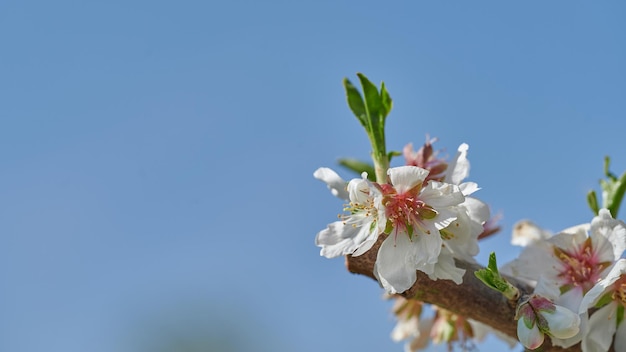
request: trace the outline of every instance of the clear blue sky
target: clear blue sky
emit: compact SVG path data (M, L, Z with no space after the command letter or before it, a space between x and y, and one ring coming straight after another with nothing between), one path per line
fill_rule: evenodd
M340 80L362 71L375 82L385 81L396 105L388 120L388 148L399 150L408 142L423 143L426 133L440 138L436 145L452 154L462 141L470 144L471 176L483 189L476 195L503 214L503 234L485 241L478 259L484 263L489 252L496 250L502 262L513 258L519 251L508 244L512 223L527 218L553 231L591 220L584 196L602 176L603 156L611 154L615 173L626 171L626 21L626 5L619 1L483 1L479 2L391 1L28 1L2 0L0 9L0 352L152 352L173 341L227 342L237 351L403 351L388 338L394 323L380 289L373 280L347 273L341 259L322 259L313 243L315 234L335 218L342 206L311 173L319 166L333 166L340 156L367 158L370 150L364 133L346 106ZM502 346L489 342L480 351L499 351Z

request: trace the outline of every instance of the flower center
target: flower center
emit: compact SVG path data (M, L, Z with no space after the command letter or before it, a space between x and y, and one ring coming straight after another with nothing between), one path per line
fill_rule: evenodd
M583 245L571 251L568 251L555 247L554 250L556 257L562 262L562 269L558 275L565 283L561 287L561 291L564 292L575 287L581 287L584 293L591 289L600 277L601 271L605 269L610 263L600 263L593 250L591 238L587 238Z
M368 198L364 203L356 202L351 202L346 205L342 210L348 214L339 214L338 216L345 224L349 224L355 227L360 226L362 221L368 218L376 219L377 210L374 204L374 198Z
M420 229L426 234L430 234L429 230L425 229L422 220L427 219L433 219L438 214L433 208L422 201L412 192L400 193L396 193L392 187L383 187L384 198L382 203L385 207L385 214L388 220L388 225L390 225L397 231L401 231L406 232L411 238L416 227Z
M611 296L613 300L617 301L626 307L626 275L621 275L619 279L613 284L613 291L612 296Z

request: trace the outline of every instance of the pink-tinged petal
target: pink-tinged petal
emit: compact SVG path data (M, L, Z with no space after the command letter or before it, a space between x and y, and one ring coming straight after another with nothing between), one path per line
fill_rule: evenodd
M614 335L616 331L616 317L617 303L613 302L599 309L592 314L587 324L587 331L583 335L581 346L584 352L604 352L608 351L612 343Z
M387 173L389 176L392 184L398 193L404 193L410 190L423 183L430 171L414 166L401 166L399 167L395 167L388 170Z
M378 253L374 269L374 273L385 290L390 293L400 293L405 291L413 285L416 279L416 267L418 252L417 243L409 240L408 236L400 233L396 236L392 234L383 241Z
M467 152L469 147L465 142L458 147L458 151L454 159L449 163L447 171L446 170L445 181L447 182L459 185L465 178L469 176L470 164L467 158Z
M586 293L581 302L580 307L579 313L584 313L590 308L594 306L598 301L610 287L613 284L619 279L622 274L626 274L626 259L619 259L614 265L604 279L601 280L593 287Z
M336 172L329 168L323 167L316 170L313 175L316 179L320 180L326 183L332 194L337 197L345 200L349 200L349 196L346 188L348 183L339 176Z
M537 348L543 344L544 340L544 335L538 328L537 324L533 324L532 328L529 329L525 324L523 318L519 318L517 328L517 333L519 341L527 348L532 350Z

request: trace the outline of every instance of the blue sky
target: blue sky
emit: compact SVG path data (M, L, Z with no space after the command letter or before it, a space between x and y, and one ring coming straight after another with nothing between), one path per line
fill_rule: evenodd
M494 249L502 261L511 260L519 251L508 243L512 224L527 218L554 232L592 219L584 199L588 190L598 186L605 154L612 156L612 170L620 175L625 169L626 79L625 4L617 1L484 2L370 1L148 1L6 1L0 2L0 284L0 351L92 352L165 351L175 341L223 342L235 351L402 351L388 338L394 322L380 288L372 280L345 272L342 259L323 259L312 242L316 233L334 219L342 206L311 173L320 166L335 167L338 157L367 158L370 150L367 138L345 103L341 80L363 71L373 82L385 81L395 103L387 124L388 149L399 150L409 141L419 145L429 133L450 156L462 141L470 144L471 178L483 189L476 195L502 215L503 233L482 243L480 262ZM480 351L498 351L503 347L490 339ZM345 178L353 176L337 167Z

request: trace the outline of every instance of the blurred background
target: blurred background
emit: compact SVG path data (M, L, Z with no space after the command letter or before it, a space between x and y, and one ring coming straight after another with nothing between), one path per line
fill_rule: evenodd
M612 170L619 175L626 170L626 40L626 4L619 1L479 2L381 1L21 1L5 0L0 3L0 351L6 352L402 351L404 347L388 338L395 322L381 289L371 279L347 273L342 259L323 259L314 245L315 234L335 219L342 206L311 173L320 166L334 167L345 179L354 176L335 165L338 157L368 158L370 149L366 135L346 105L341 80L362 71L375 83L385 82L395 103L387 123L388 150L399 150L410 141L419 147L428 135L440 138L435 147L451 157L461 142L470 144L471 179L483 189L475 195L490 205L493 213L502 215L500 235L484 240L478 260L484 264L490 251L496 251L501 264L515 257L520 249L508 244L513 223L528 218L551 232L592 220L585 193L599 186L605 154L612 157ZM499 341L489 338L479 351L506 351ZM429 350L446 351L444 345Z

